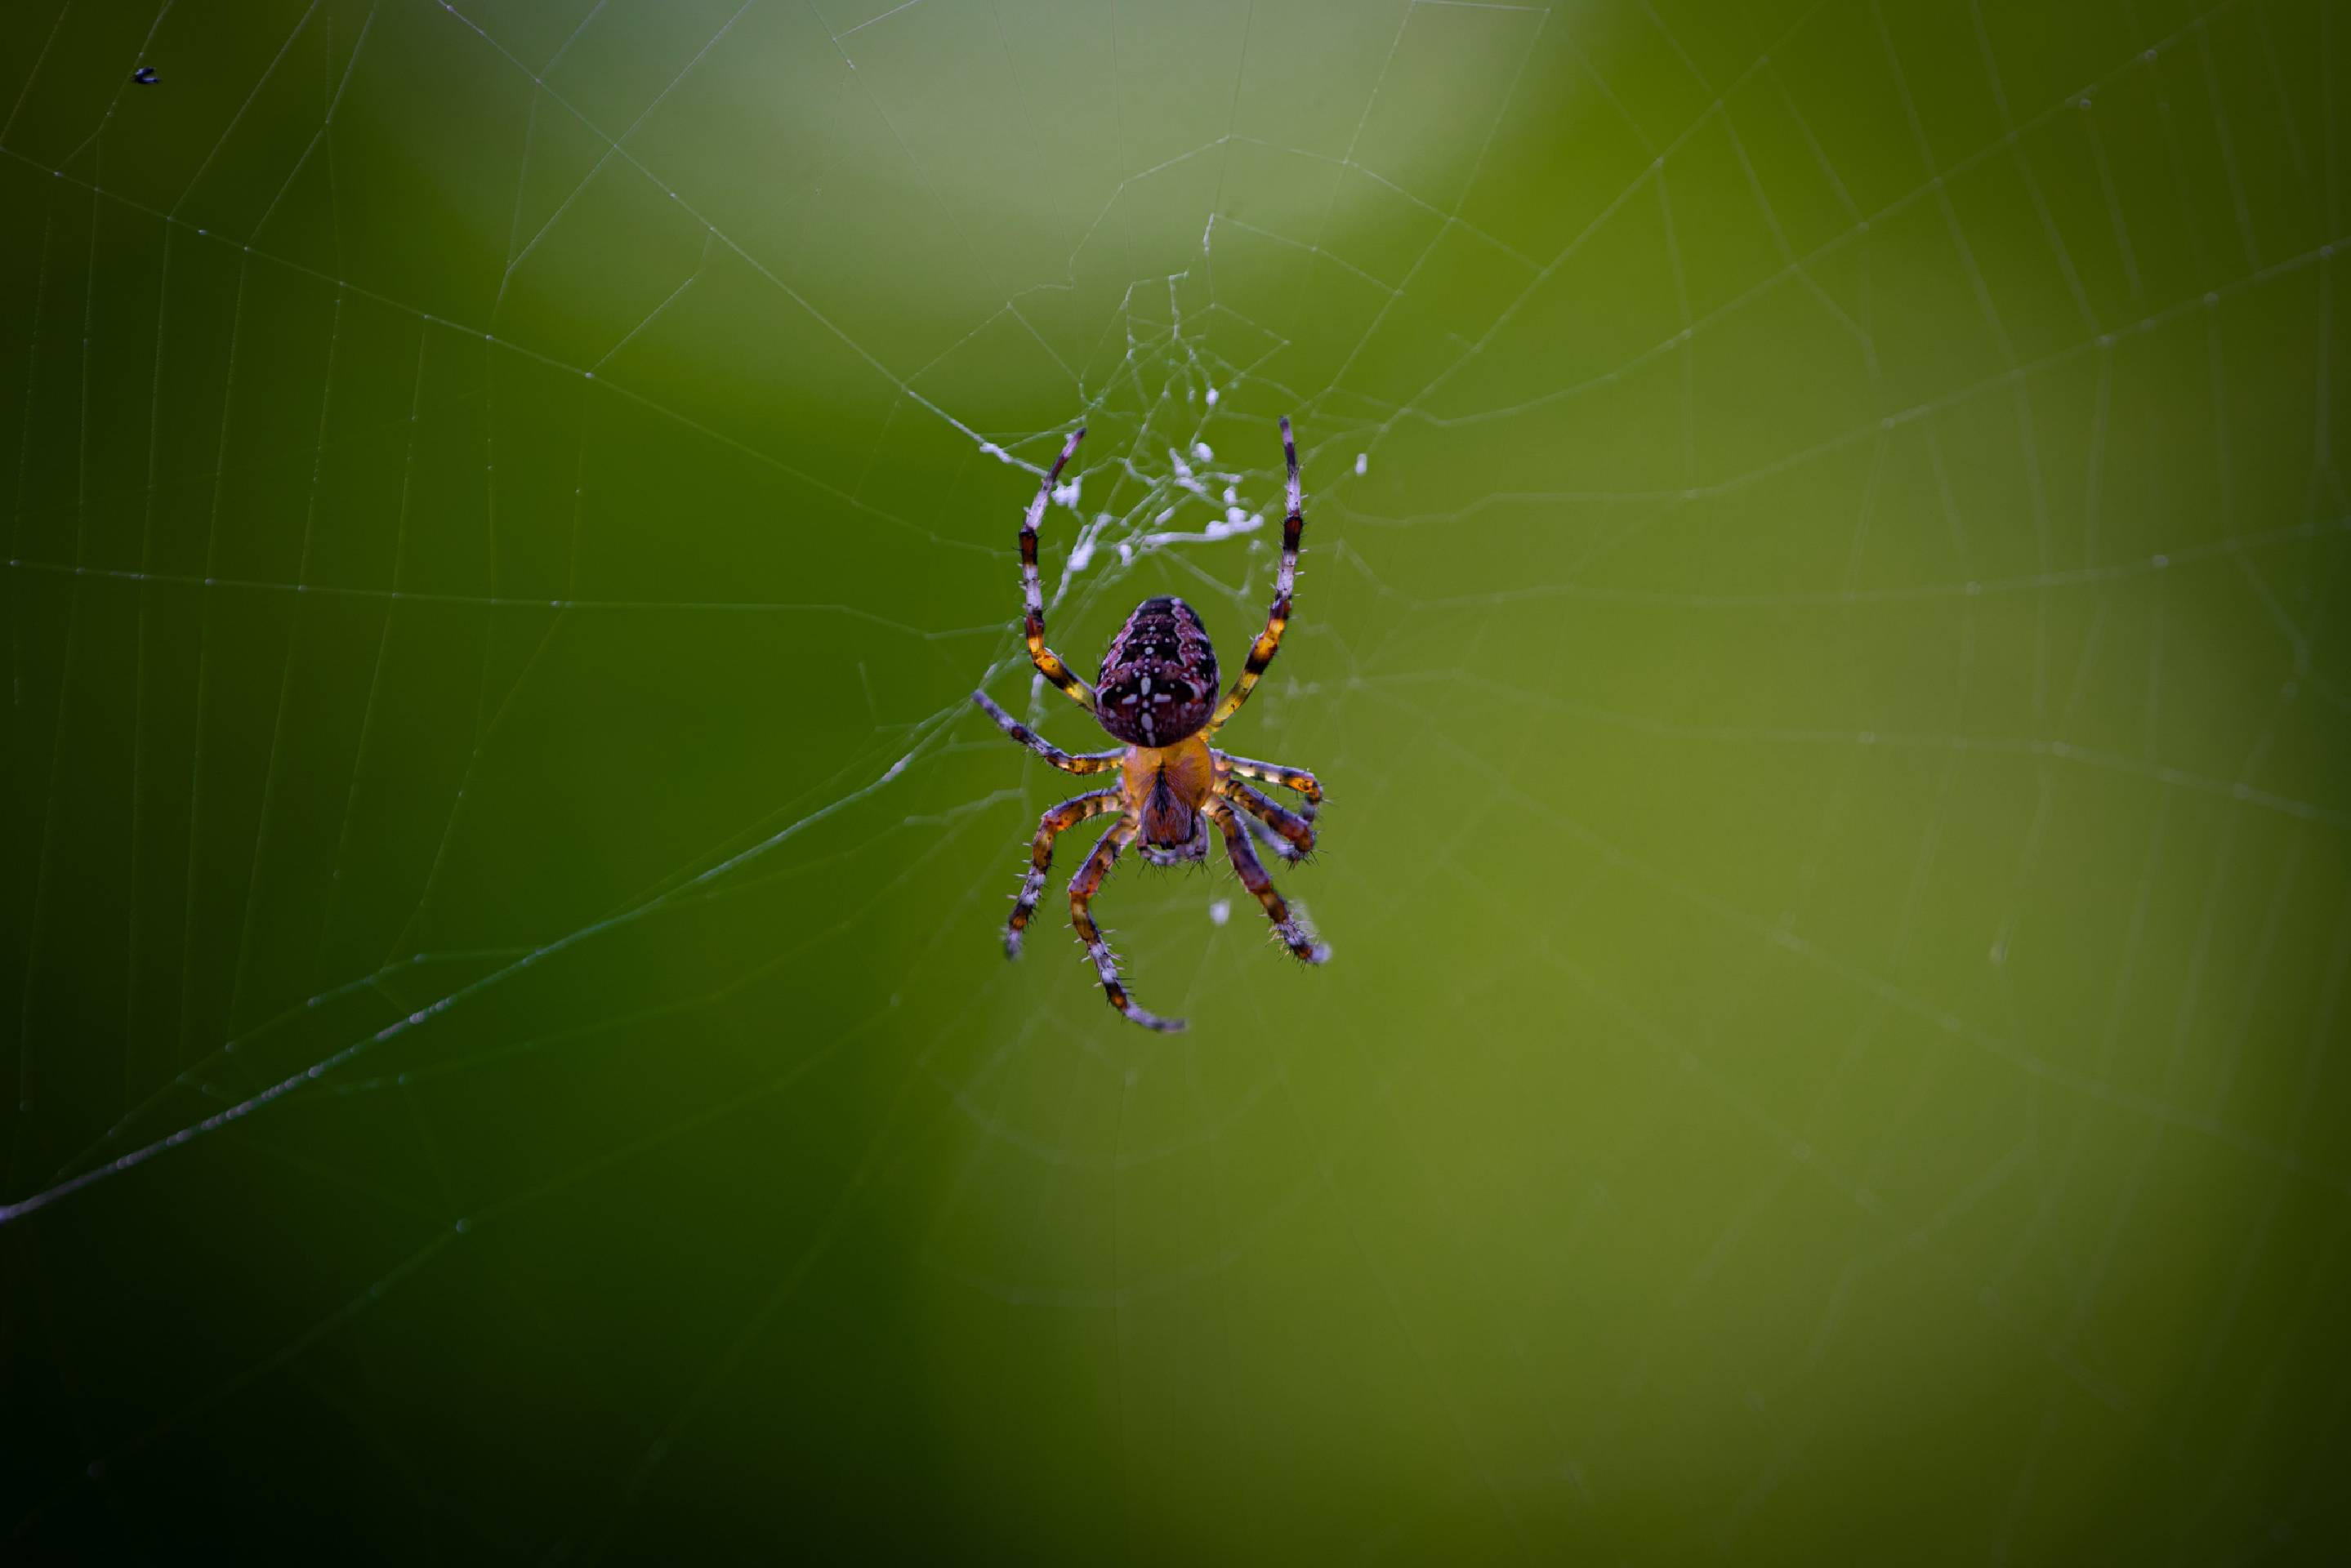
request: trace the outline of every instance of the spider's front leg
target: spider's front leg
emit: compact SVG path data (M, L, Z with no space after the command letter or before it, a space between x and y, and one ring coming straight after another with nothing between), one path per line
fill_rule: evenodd
M1312 853L1316 843L1315 827L1308 816L1287 810L1238 777L1227 777L1219 786L1219 793L1250 815L1242 820L1251 836L1282 859L1293 862L1301 860Z
M1081 794L1049 809L1041 818L1031 846L1030 869L1026 875L1003 937L1008 960L1019 957L1022 938L1049 875L1055 841L1059 835L1079 823L1118 807L1123 800L1120 789L1111 788Z
M1090 912L1090 901L1109 873L1120 852L1140 829L1137 818L1129 813L1102 837L1070 887L1071 922L1095 967L1108 1002L1129 1020L1157 1032L1180 1032L1186 1027L1183 1020L1161 1018L1140 1008L1130 999L1120 979L1115 958L1102 938Z
M1330 958L1330 948L1315 940L1291 915L1255 852L1236 812L1225 801L1216 800L1207 807L1223 835L1231 864L1242 882L1259 901L1278 937L1294 956L1310 964L1321 964Z

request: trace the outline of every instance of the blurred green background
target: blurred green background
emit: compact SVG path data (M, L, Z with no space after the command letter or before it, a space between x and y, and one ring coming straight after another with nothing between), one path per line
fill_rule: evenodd
M2227 1563L2343 1560L2350 1322L2350 499L2343 469L2351 22L2324 0L1788 0L1396 5L1321 0L478 0L93 5L32 0L0 19L0 460L8 512L0 1158L0 1558L597 1561L946 1555L1032 1560ZM1186 595L1237 666L1270 594L1283 411L1298 420L1311 500L1299 618L1229 746L1315 769L1331 790L1319 857L1280 877L1337 950L1319 971L1286 961L1226 868L1121 867L1101 900L1143 1004L1192 1020L1180 1038L1122 1025L1066 941L1058 887L1020 965L996 937L1038 813L1071 791L967 705L980 682L1072 749L1100 742L1020 657L1014 535L1040 467L1079 420L1092 431L1044 535L1053 641L1084 670L1139 597Z

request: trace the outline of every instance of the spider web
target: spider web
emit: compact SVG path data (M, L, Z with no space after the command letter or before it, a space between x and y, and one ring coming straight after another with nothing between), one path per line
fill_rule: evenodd
M2346 1414L2343 992L2351 958L2342 636L2351 509L2338 460L2346 28L2323 4L1524 5L517 4L324 0L240 9L19 6L0 49L0 431L12 430L7 783L6 1521L18 1542L74 1554L366 1539L384 1554L580 1556L992 1542L1026 1555L1782 1557L2325 1555ZM1008 745L965 701L976 682L1072 750L1094 741L1028 667L1014 629L1018 514L1072 422L1090 431L1045 524L1051 641L1083 670L1136 598L1185 594L1235 661L1270 596L1283 412L1298 421L1310 502L1298 618L1228 743L1324 779L1323 850L1276 877L1338 951L1326 970L1290 966L1225 870L1120 868L1097 903L1144 1005L1193 1021L1172 1041L1120 1025L1047 919L1016 967L994 936L1038 814L1074 786Z

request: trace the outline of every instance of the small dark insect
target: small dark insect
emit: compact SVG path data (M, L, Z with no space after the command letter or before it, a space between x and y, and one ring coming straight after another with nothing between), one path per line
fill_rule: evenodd
M138 85L154 85L160 80L155 67L143 66L134 70L131 78Z
M1038 528L1051 489L1085 432L1073 431L1029 507L1020 535L1027 648L1039 672L1093 716L1123 747L1075 756L1051 745L978 691L972 699L1006 733L1059 769L1079 774L1118 772L1120 784L1074 797L1045 812L1031 845L1030 864L1004 935L1007 957L1015 957L1048 877L1056 836L1082 821L1114 812L1116 819L1070 885L1071 919L1111 1004L1130 1020L1156 1031L1180 1031L1183 1021L1156 1017L1134 1003L1121 982L1116 962L1090 913L1090 904L1123 847L1140 836L1144 858L1160 867L1207 858L1210 824L1217 827L1236 873L1262 906L1279 939L1301 961L1322 964L1330 952L1292 917L1252 846L1253 837L1283 860L1300 860L1316 846L1313 821L1323 796L1318 780L1301 769L1229 755L1207 742L1242 706L1277 652L1289 618L1303 523L1298 461L1290 421L1280 421L1287 463L1288 514L1270 615L1232 691L1211 708L1219 683L1217 659L1198 614L1178 597L1155 597L1139 604L1104 653L1095 689L1071 671L1044 642L1043 602L1038 563ZM1246 781L1275 784L1303 797L1300 811L1289 811Z

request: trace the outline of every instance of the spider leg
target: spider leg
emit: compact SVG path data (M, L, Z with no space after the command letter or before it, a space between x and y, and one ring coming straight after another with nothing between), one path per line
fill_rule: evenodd
M1288 471L1287 486L1288 507L1274 595L1266 628L1254 642L1242 673L1230 692L1220 701L1205 728L1210 737L1239 710L1277 653L1291 608L1293 588L1303 524L1302 501L1297 455L1290 420L1285 415L1280 421Z
M1102 838L1071 885L1070 895L1072 924L1086 947L1110 1004L1133 1022L1157 1032L1181 1032L1185 1026L1183 1020L1159 1018L1133 1002L1120 981L1115 958L1102 938L1090 912L1090 901L1109 873L1120 851L1139 831L1138 818L1130 811Z
M1042 676L1091 712L1097 703L1093 688L1075 673L1044 643L1044 607L1038 561L1038 528L1054 483L1086 432L1081 425L1071 434L1061 452L1040 483L1040 489L1027 512L1019 537L1025 610L1024 636L1032 661Z
M1244 815L1240 819L1243 826L1258 846L1267 853L1288 863L1301 863L1308 857L1295 849L1253 815Z
M1049 876L1054 842L1061 833L1089 818L1116 808L1123 801L1122 792L1114 787L1078 795L1051 807L1043 815L1031 845L1029 866L1003 937L1008 959L1019 957L1023 935Z
M1253 760L1218 752L1214 754L1228 774L1280 785L1301 795L1307 803L1299 815L1311 823L1315 818L1323 798L1322 787L1312 774L1280 763Z
M1279 938L1300 961L1318 965L1331 957L1328 946L1317 941L1292 916L1255 853L1236 813L1222 800L1211 802L1208 807L1223 834L1230 861L1241 881L1260 902Z
M1296 861L1312 853L1317 836L1311 817L1289 811L1240 778L1228 777L1221 784L1220 793L1250 815L1241 820L1253 837L1282 859Z
M981 691L974 691L972 699L1010 738L1030 750L1047 763L1070 774L1085 774L1116 770L1123 753L1120 750L1071 755L1041 738Z

